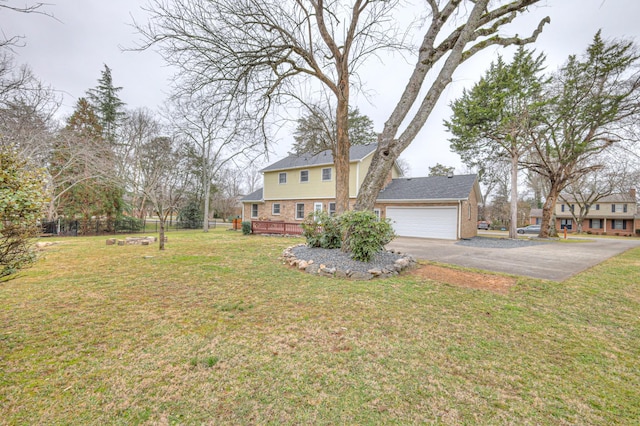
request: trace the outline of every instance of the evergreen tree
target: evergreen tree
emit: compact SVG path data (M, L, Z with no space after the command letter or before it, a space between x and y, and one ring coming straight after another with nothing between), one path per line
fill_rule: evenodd
M99 118L105 140L112 144L116 143L116 133L121 121L125 118L126 114L124 110L125 103L119 98L118 94L122 89L122 87L114 87L111 70L105 63L101 76L98 80L98 85L94 88L87 91L87 98Z
M320 107L311 107L311 112L307 115L297 120L298 124L294 133L294 140L293 151L297 154L316 154L325 150L333 150L336 145L337 138L336 134L337 128L335 121L330 112ZM349 127L348 132L350 145L362 145L377 142L377 135L373 129L373 122L368 116L360 114L358 108L349 108L348 119Z
M80 217L87 220L94 216L105 216L112 218L118 215L122 210L122 190L109 179L114 167L113 151L104 145L103 129L96 114L86 98L80 98L77 103L75 111L67 121L67 125L61 135L52 159L52 170L58 181L56 192L60 193L59 202L59 208L64 215L71 218Z

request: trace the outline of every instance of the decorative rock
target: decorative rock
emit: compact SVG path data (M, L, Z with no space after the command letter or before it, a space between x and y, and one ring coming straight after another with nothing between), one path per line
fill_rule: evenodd
M399 272L414 265L416 261L409 255L400 253L396 251L394 255L403 256L392 264L388 264L383 267L370 268L367 272L361 271L353 271L349 269L343 270L338 267L328 266L322 263L316 264L313 259L298 259L294 253L295 247L305 246L305 244L299 244L285 249L279 259L285 264L296 267L300 270L310 274L344 279L346 278L356 280L369 280L375 278L389 278L398 275Z
M119 246L123 246L125 245L125 241L123 240L117 240L117 245Z
M365 280L369 280L373 278L374 277L373 275L369 273L365 273L356 271L357 272L353 272L350 276L351 279L356 280L360 280L364 281Z
M116 243L116 239L114 238L110 238L106 240L106 244L107 246L111 245L115 245Z

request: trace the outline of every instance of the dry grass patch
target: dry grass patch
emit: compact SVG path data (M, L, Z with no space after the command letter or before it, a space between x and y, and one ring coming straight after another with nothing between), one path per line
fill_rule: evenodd
M419 267L409 272L413 275L424 279L428 279L457 286L469 288L489 291L501 294L506 294L509 290L517 282L516 278L498 275L467 271L464 271L450 267L445 267L432 264L421 264Z

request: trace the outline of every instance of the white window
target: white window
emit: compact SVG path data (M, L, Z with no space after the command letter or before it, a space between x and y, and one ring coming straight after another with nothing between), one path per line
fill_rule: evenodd
M281 207L280 208L280 203L274 203L272 206L272 214L275 215L280 215L280 211Z
M320 202L315 202L314 205L314 212L322 212L323 210L323 204Z
M252 204L251 207L251 218L257 218L258 216L258 204Z
M296 219L299 220L304 220L305 216L304 207L304 203L297 203L296 206Z
M589 226L593 229L602 229L602 223L601 219L592 219L591 222L591 226Z
M323 168L322 171L322 181L331 181L332 179L332 168Z
M305 182L309 182L309 171L307 170L304 170L300 171L300 181L301 183Z
M330 204L329 202L329 214L330 216L334 216L336 212L336 204L335 202L331 202Z
M287 173L285 172L281 172L283 173L279 173L279 184L286 184L287 182Z
M373 211L376 217L376 220L379 221L380 221L381 217L381 210L379 208L375 208Z

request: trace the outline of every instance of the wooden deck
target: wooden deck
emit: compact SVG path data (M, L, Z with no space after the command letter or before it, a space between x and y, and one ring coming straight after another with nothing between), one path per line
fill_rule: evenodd
M251 227L252 233L257 234L268 234L291 235L301 235L303 231L299 223L293 223L270 221L255 221L251 220Z

